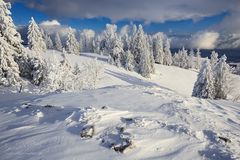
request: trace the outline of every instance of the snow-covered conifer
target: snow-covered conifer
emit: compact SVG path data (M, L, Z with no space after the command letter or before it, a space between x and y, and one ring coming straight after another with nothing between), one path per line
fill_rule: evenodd
M31 62L29 62L31 69L31 77L30 79L32 83L38 86L40 85L43 80L44 72L45 68L44 68L46 65L42 59L38 57L39 58L35 58L33 57L28 60Z
M111 54L110 55L113 59L115 65L119 67L121 67L121 66L123 63L123 54L124 52L122 46L123 48L123 45L119 37L117 36L114 41L113 43L114 45L113 51L109 53Z
M230 66L226 63L227 58L224 54L219 60L219 62L217 63L214 71L215 75L215 81L216 99L226 99L229 91L229 84Z
M67 53L72 54L74 54L79 55L80 53L80 46L75 36L73 29L69 28L69 29L66 45L66 49Z
M39 52L45 52L47 48L46 45L45 40L44 42L43 34L42 34L40 29L35 21L33 17L32 17L29 23L28 30L28 37L27 35L28 40L29 48L34 51L38 53Z
M104 47L103 50L106 55L110 55L109 54L111 55L113 53L113 49L115 46L115 44L114 44L117 37L117 32L116 34L117 28L117 26L113 24L106 24L106 28L103 33L103 38L104 36L103 40L105 44L104 43Z
M45 37L45 42L48 49L53 49L53 42L50 36L46 34Z
M188 66L188 59L189 61L188 56L188 52L185 48L185 47L182 48L181 61L181 68L189 69L188 68L189 64Z
M94 31L90 29L85 29L80 33L80 37L81 51L84 52L93 52L93 40L95 36L95 31Z
M150 73L155 73L155 65L154 67L155 62L153 54L153 45L151 39L149 43L147 43L147 44L149 52L150 65L151 69Z
M172 54L170 48L170 41L168 38L165 43L164 50L164 55L165 53L163 65L164 64L169 66L172 65Z
M208 59L202 64L200 71L198 75L197 81L195 82L193 91L192 96L202 98L206 98L213 99L215 98L215 94L214 79L212 70L211 65Z
M196 53L195 56L196 61L195 62L195 68L198 69L200 68L201 64L201 53L199 48L198 48Z
M194 51L195 50L191 49L188 57L188 68L194 68L195 64Z
M212 51L211 56L211 60L210 61L213 68L214 68L218 61L218 53L214 51Z
M133 71L134 67L134 58L130 50L127 50L125 53L125 61L124 66L126 70Z
M154 64L153 55L149 55L151 54L150 49L151 47L147 40L147 36L145 35L143 30L142 25L139 25L139 28L135 36L134 37L132 47L132 54L133 54L136 66L138 68L138 72L143 76L146 77L150 77L150 74L154 72Z
M4 41L5 41L10 45L11 49L15 51L18 54L22 54L23 50L22 42L20 34L18 33L11 17L11 11L10 13L11 5L10 3L7 3L2 0L0 0L0 37L2 37Z
M150 53L148 49L149 48L143 48L146 50L142 50L140 54L140 59L139 68L139 72L143 77L150 78L150 75L152 71L150 57Z
M54 48L59 51L62 51L63 48L62 43L60 38L59 33L56 33L55 38Z
M93 47L93 52L99 54L101 54L101 42L102 40L100 35L97 35L93 40L92 44L93 43L92 45Z
M46 67L44 71L43 81L41 82L40 87L44 89L44 90L51 91L55 91L59 89L60 87L61 77L60 62L56 56L55 55L50 59L45 60L46 62Z
M158 34L157 34L155 39L153 41L153 52L154 58L156 63L163 64L164 56L163 42L162 38L162 34L160 33Z
M137 32L134 37L131 51L134 57L136 64L139 64L140 62L140 60L142 52L146 52L144 51L148 50L147 42L146 37L144 33L142 25L139 25L139 28Z
M6 43L6 42L1 36L0 38L0 85L7 86L20 86L21 80L20 75L19 77L20 72L19 71L18 64L14 61L14 57L11 54L11 52L10 45Z
M183 47L182 49L177 52L179 53L176 53L173 57L173 63L175 66L179 66L178 67L187 69L188 67L188 55L187 50Z

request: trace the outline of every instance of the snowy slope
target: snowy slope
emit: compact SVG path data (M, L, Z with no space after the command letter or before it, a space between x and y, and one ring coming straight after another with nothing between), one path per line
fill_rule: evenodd
M135 72L130 72L125 70L125 69L110 65L107 62L107 56L102 56L95 54L86 53L82 53L81 56L74 55L70 55L71 60L73 65L77 63L80 66L91 58L97 58L102 65L104 73L101 76L100 81L97 87L99 88L116 85L128 85L153 86L163 86L167 88L175 91L182 95L187 96L191 96L194 83L196 80L198 74L196 71L188 70L173 66L156 65L156 72L151 79L147 79L143 77ZM53 55L55 55L61 59L61 53L54 50L53 51L49 50L45 55L46 58L49 58Z
M204 100L190 97L193 84L196 78L197 72L173 67L156 65L156 74L150 79L146 79L133 72L128 72L123 69L108 65L104 56L98 56L99 60L102 64L104 71L98 86L97 90L86 90L74 93L52 93L41 95L25 93L11 93L0 89L0 159L7 160L18 159L22 160L31 159L64 159L68 160L75 159L93 160L98 159L102 160L111 159L185 159L211 159L215 160L224 159L240 159L240 104L228 101L218 101ZM96 55L87 53L79 57L71 54L71 59L80 65ZM94 126L94 134L92 138L81 138L80 134L87 128ZM132 144L122 153L116 152L116 147L130 141ZM60 54L49 51L45 56L51 58L51 54ZM228 138L231 142L224 143L224 138Z

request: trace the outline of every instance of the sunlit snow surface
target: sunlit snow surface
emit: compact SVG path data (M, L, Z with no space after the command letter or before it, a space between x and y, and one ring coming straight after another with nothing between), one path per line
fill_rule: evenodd
M240 103L220 100L216 101L198 99L190 97L192 88L197 75L197 71L186 70L175 67L156 65L156 74L152 76L152 79L145 79L136 73L132 72L128 72L123 69L108 65L104 56L98 56L99 60L102 64L104 70L96 90L87 90L71 93L48 93L44 94L16 93L12 93L3 88L0 89L0 159L3 160L54 159L63 159L70 160L77 159L88 160L127 159L131 160L148 159L185 159L183 160L201 159L224 160L240 158ZM129 139L133 144L122 153L116 152L111 144L121 144L123 139ZM88 60L96 55L87 53L81 56L71 56L72 62L80 64ZM94 134L92 138L81 138L80 133L87 126L94 126ZM60 54L50 51L44 56L49 57L53 54ZM218 137L226 138L232 142L226 142Z

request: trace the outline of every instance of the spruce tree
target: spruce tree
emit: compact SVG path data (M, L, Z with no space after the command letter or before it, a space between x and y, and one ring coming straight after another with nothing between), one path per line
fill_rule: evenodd
M153 42L153 52L154 58L156 63L163 64L164 56L163 42L162 38L162 34L157 34L156 37Z
M200 71L198 75L197 81L195 82L193 91L192 96L202 98L214 99L215 98L215 94L214 79L212 69L208 59L207 58L201 67Z
M147 42L143 29L142 25L139 25L139 29L138 30L136 34L135 32L135 35L132 44L133 42L132 47L132 53L134 57L136 64L140 64L140 61L142 52L145 52L147 49L146 50L147 46Z
M143 50L140 54L140 59L139 68L139 72L143 77L150 78L150 74L152 71L150 60L150 54L148 49L147 48L143 48L146 50Z
M46 37L45 42L48 49L53 49L53 42L50 36L46 34L45 39Z
M103 40L104 44L103 49L104 54L108 55L111 54L109 55L113 54L113 49L115 46L115 42L117 35L116 30L117 32L117 26L113 24L106 24L106 28L103 33Z
M124 66L126 70L133 71L134 67L134 57L131 52L132 51L128 50L125 52L125 61Z
M19 33L18 33L11 17L11 11L10 13L11 5L10 3L7 3L2 0L0 0L0 37L1 37L4 39L0 41L5 41L8 43L10 48L17 54L22 54L24 48L21 43L22 43L21 37ZM15 56L17 56L16 54Z
M66 49L67 53L72 54L74 54L79 55L80 53L80 46L75 36L73 29L70 28L68 34L66 45Z
M2 0L0 0L0 45L1 49L0 70L0 85L9 86L18 86L21 82L20 74L22 73L21 67L22 68L27 68L24 66L28 66L27 61L27 57L24 48L21 43L22 42L20 34L18 33L11 17L11 13L10 11L11 7L11 3L7 3ZM25 63L20 63L20 62L24 62Z
M194 62L195 64L194 55L194 51L195 50L191 49L188 57L188 68L194 68Z
M58 32L57 34L56 32L54 44L54 48L59 51L62 51L63 48L62 43Z
M123 57L123 52L124 54L123 47L123 43L122 43L120 38L118 37L120 36L116 36L114 40L113 38L113 49L110 53L111 58L112 57L114 64L115 65L119 67L121 67L124 62Z
M165 43L164 50L164 55L165 53L163 65L164 64L169 66L172 65L173 61L172 60L172 54L170 48L170 41L168 38Z
M219 60L219 61L216 65L214 72L215 72L215 81L216 99L226 99L229 91L229 80L230 70L230 66L226 63L227 58L224 54Z
M144 33L142 26L143 25L139 25L139 28L135 36L134 35L134 40L132 46L132 54L133 54L137 70L143 76L149 78L151 73L153 73L155 69L154 66L154 62L152 52L150 52L151 48L150 50L151 47L148 41L147 37Z
M101 40L102 42L101 37L102 36L98 35L94 38L93 42L92 47L93 45L93 52L99 54L101 54Z
M218 53L214 51L212 51L211 56L211 60L210 61L213 68L213 70L218 61Z
M148 43L147 44L149 52L150 65L151 71L150 69L150 73L155 73L155 65L154 67L155 62L153 54L153 44L150 42Z
M199 69L201 65L201 53L199 48L198 48L196 53L195 56L196 61L195 65L195 69Z
M38 53L36 54L39 54L39 52L45 52L47 48L44 39L43 35L39 27L35 21L33 17L32 17L29 23L28 30L28 37L27 35L28 40L29 48L34 51Z
M0 38L0 87L1 85L9 87L10 86L20 86L21 80L20 76L18 75L20 74L18 64L14 61L14 57L11 54L11 48L9 44L1 37Z

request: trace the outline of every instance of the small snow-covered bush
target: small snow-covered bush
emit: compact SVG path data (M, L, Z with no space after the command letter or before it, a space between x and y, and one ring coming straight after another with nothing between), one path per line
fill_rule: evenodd
M82 78L80 78L83 82L84 80L84 84L83 88L94 89L95 89L100 76L102 72L102 67L100 63L99 63L97 59L93 59L93 60L88 61L83 64L83 69L84 70L80 71L80 74Z
M72 65L71 66L68 56L66 53L62 55L64 60L60 61L57 57L54 57L45 61L46 65L46 67L43 74L43 80L40 86L44 91L73 91L85 89L93 89L95 88L100 75L102 69L98 61L96 60L91 60L87 62L85 62L81 68L76 64L73 68Z

